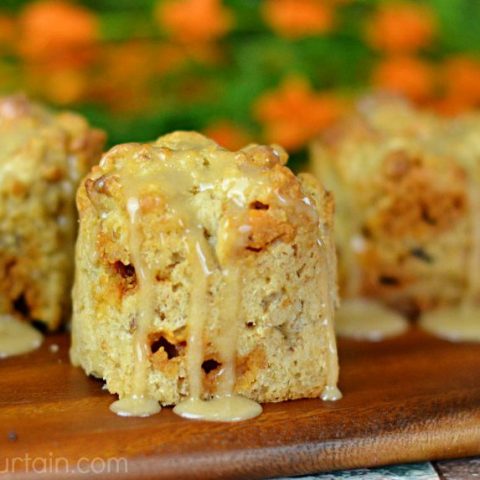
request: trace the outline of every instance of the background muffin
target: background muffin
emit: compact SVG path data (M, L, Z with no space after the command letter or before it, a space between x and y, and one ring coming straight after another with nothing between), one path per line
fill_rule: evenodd
M354 115L312 144L311 166L315 173L335 195L337 208L336 237L339 257L341 290L345 298L360 296L372 297L409 314L415 314L438 306L457 304L468 294L477 297L479 285L475 271L479 266L478 193L479 185L480 139L478 135L480 120L476 114L447 120L418 110L399 99L383 95L363 100Z
M75 190L81 178L100 155L104 140L103 133L90 127L82 117L69 113L55 114L21 96L0 98L0 313L9 313L42 323L49 329L55 329L70 310L70 290L73 265L73 248L76 230L76 215L74 203Z
M122 398L134 394L150 396L164 404L173 404L192 394L192 378L188 370L189 353L199 347L201 354L201 398L218 394L224 370L231 366L235 374L234 392L259 401L271 401L320 396L327 386L335 386L338 373L335 343L332 331L332 311L336 296L335 261L332 238L332 199L309 174L298 178L285 166L286 154L279 148L252 145L236 152L227 151L199 134L179 132L162 137L153 144L127 144L113 148L91 172L79 188L77 202L80 214L80 229L76 255L77 265L75 287L71 358L89 373L105 379L109 390ZM135 357L135 339L141 327L145 329L140 350L146 344L141 365ZM197 342L191 341L191 334L201 310L207 314ZM134 392L135 371L144 368L144 392ZM233 345L225 349L225 339L231 331L235 331ZM145 325L146 310L150 310L151 316ZM144 279L151 292L146 296ZM199 268L197 253L203 260Z

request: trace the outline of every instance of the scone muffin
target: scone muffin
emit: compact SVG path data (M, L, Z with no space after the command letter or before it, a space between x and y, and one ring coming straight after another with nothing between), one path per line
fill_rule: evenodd
M188 398L204 399L236 393L263 403L305 397L335 397L338 368L332 324L336 292L335 254L332 238L332 199L309 174L297 178L285 165L288 156L280 147L252 145L232 153L198 133L176 132L165 136L150 144L124 144L111 149L83 181L76 197L81 222L76 252L76 276L74 285L71 360L90 374L105 379L108 390L121 398L146 397L170 406Z
M462 304L466 297L479 301L480 243L479 175L480 159L480 119L477 114L448 120L416 109L399 98L379 96L363 99L354 115L328 132L312 145L311 167L316 176L334 193L336 200L336 242L338 251L341 297L348 299L361 297L375 299L409 316L415 316L434 309Z
M104 142L103 133L90 127L82 117L69 113L53 113L21 96L11 96L0 99L0 314L7 314L42 323L50 330L56 329L70 310L70 294L73 270L73 251L77 221L75 205L75 192L82 176L86 174L92 163L98 161Z

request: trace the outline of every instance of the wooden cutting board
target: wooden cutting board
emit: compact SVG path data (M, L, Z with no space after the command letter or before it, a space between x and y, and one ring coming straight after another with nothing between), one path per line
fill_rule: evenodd
M68 363L68 338L64 335L51 336L39 351L25 356L0 361L0 470L6 478L31 478L35 472L44 472L44 478L86 478L83 472L89 468L104 478L202 478L256 478L300 474L316 471L465 456L480 454L480 345L452 344L434 339L414 329L409 334L397 339L376 344L340 340L342 400L335 403L307 400L265 405L264 414L256 419L235 424L219 424L182 420L166 407L159 415L148 418L119 418L107 409L113 397L102 389L102 382L89 378ZM51 344L59 345L59 352L51 352Z

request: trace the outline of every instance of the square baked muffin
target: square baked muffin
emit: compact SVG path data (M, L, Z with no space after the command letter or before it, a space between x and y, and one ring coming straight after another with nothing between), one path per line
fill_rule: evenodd
M77 204L81 221L76 253L76 275L74 288L71 359L88 373L104 379L108 390L123 398L149 398L168 406L189 398L205 399L235 393L262 402L311 397L335 398L338 372L335 342L332 326L336 291L335 256L332 235L332 199L309 174L297 177L284 165L288 157L281 148L253 145L232 153L197 133L175 132L149 144L127 144L114 147L89 174L78 189Z
M413 317L430 310L462 304L466 301L480 302L479 280L480 264L480 118L477 113L449 119L416 109L401 99L383 96L364 99L351 117L328 132L312 145L311 167L316 176L334 193L336 200L336 241L338 250L340 287L342 298L365 297L375 299Z
M99 157L104 143L104 134L90 127L82 117L69 113L53 113L21 96L0 98L0 313L11 314L42 323L50 330L57 328L70 310L70 292L73 270L73 249L77 226L77 217L74 200L76 189L81 178Z

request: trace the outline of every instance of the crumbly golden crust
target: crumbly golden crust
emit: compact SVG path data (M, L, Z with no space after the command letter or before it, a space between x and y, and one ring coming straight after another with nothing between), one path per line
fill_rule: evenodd
M400 99L381 97L371 97L361 102L356 114L313 143L311 151L311 169L335 195L337 208L336 235L340 268L340 288L344 297L361 295L381 299L386 303L410 314L414 314L434 307L459 302L468 284L468 258L474 247L472 189L479 187L480 141L480 117L473 115L449 121L415 109Z
M75 190L82 176L86 174L91 164L99 158L104 141L104 135L100 131L91 129L83 118L70 113L54 114L20 96L13 96L0 99L0 222L0 311L14 314L43 323L50 329L56 329L70 308L69 293L73 264L73 247L76 229L76 215L74 203Z
M99 166L93 168L78 190L77 203L80 215L80 231L77 245L71 359L89 373L105 379L109 391L124 397L132 394L133 336L136 326L138 284L128 241L129 222L125 199L125 177L136 178L142 175L154 180L139 191L140 223L143 239L141 250L144 260L155 273L155 316L149 336L148 394L163 404L175 404L190 394L184 354L188 348L187 322L192 286L192 270L185 244L186 233L179 225L178 216L165 198L169 182L158 177L164 162L174 162L176 175L170 181L182 181L185 171L197 178L182 194L192 207L210 247L215 263L223 264L226 258L236 257L241 265L241 303L237 347L235 392L259 401L274 401L319 396L326 383L327 334L320 282L326 267L318 242L320 235L331 235L333 201L310 175L298 178L285 166L286 154L279 148L252 145L237 152L229 152L199 134L178 132L160 138L153 144L129 144L116 147L104 156ZM203 337L204 360L203 397L215 394L220 366L215 340L218 336L221 294L224 280L221 271L216 270L209 276L208 299L210 313ZM249 234L241 244L224 230L248 224ZM334 273L329 272L329 280L335 285Z

